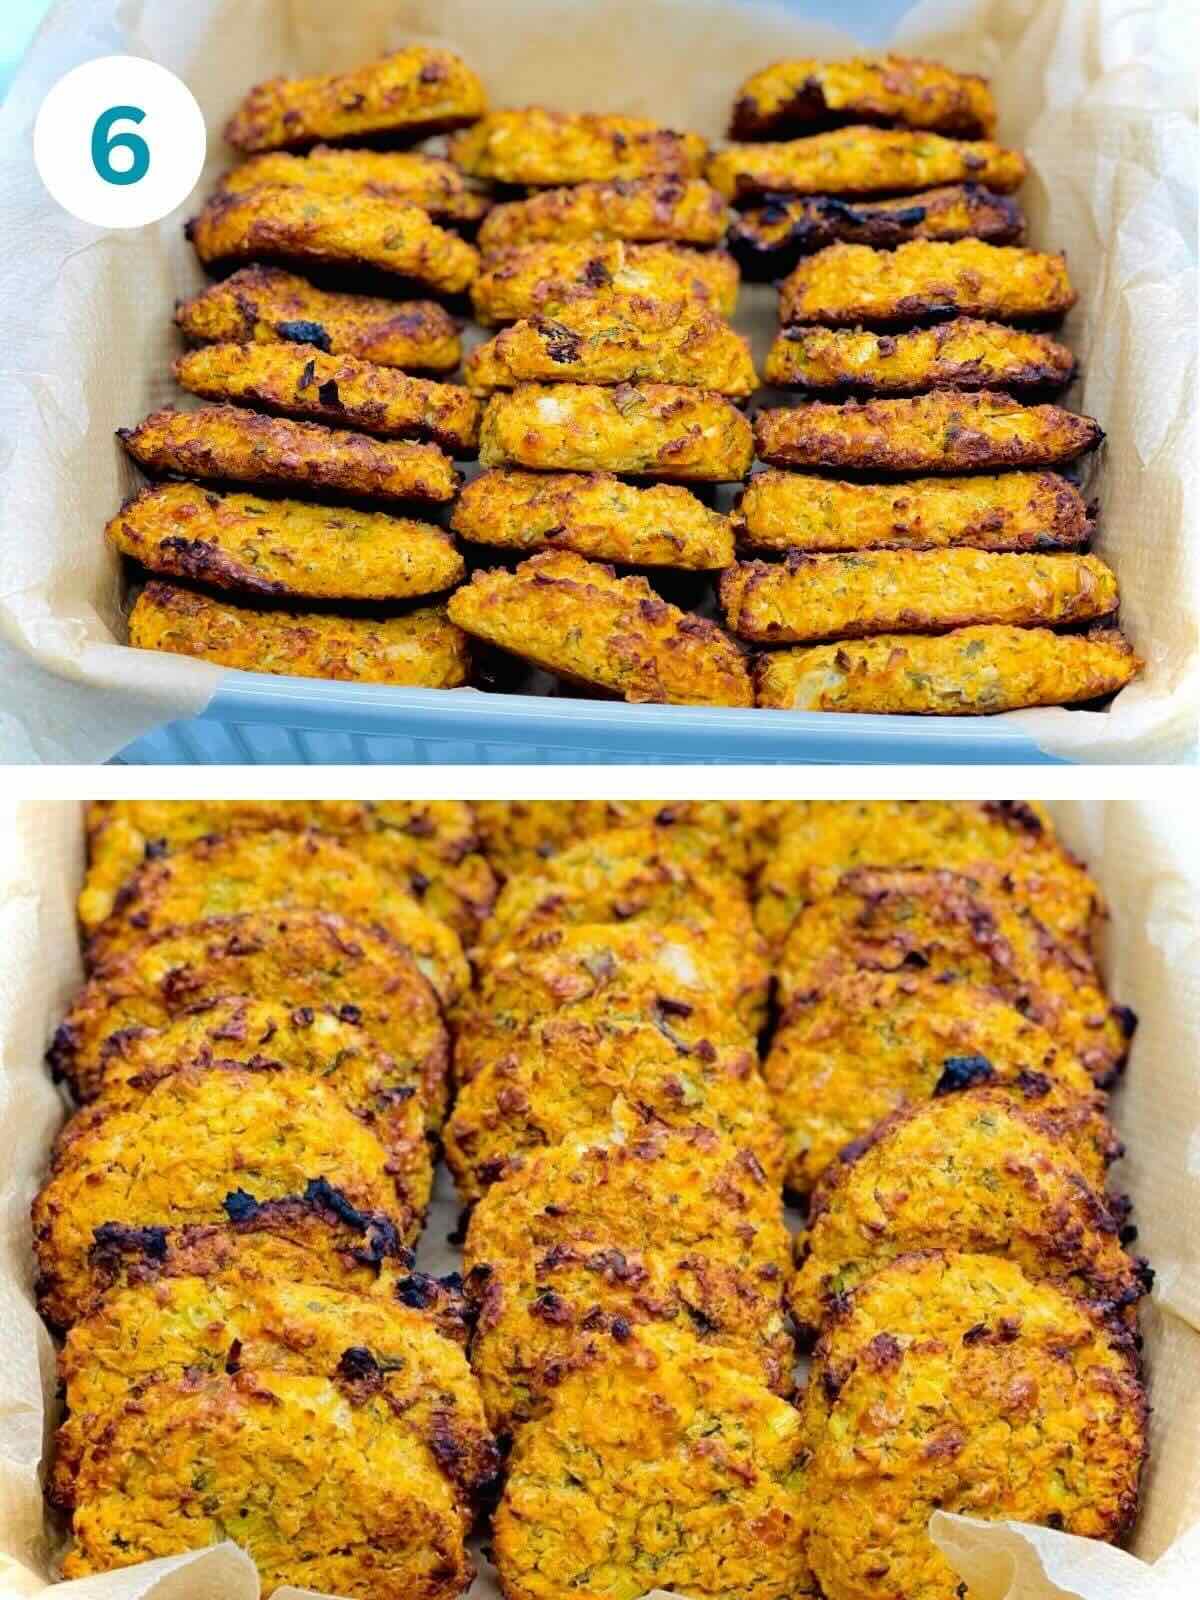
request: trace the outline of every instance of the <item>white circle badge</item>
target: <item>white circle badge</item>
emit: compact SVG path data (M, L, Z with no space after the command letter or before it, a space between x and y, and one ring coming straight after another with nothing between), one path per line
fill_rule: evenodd
M148 60L130 56L110 56L85 63L65 75L48 93L38 112L33 138L35 166L47 190L60 206L80 220L104 228L135 228L157 221L179 206L196 186L206 157L206 131L201 110L187 86L169 70Z

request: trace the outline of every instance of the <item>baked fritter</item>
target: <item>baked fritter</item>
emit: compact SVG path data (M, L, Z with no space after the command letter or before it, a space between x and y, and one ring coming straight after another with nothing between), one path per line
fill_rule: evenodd
M600 1020L586 1023L553 1016L536 1021L507 1054L489 1063L462 1088L445 1128L445 1154L464 1205L474 1204L502 1176L509 1162L606 1124L618 1099L624 1100L647 1125L710 1127L739 1148L751 1151L770 1179L778 1182L782 1173L782 1141L752 1049L725 1045L675 1043L650 1023Z
M487 195L469 185L458 168L449 161L418 151L377 151L359 148L343 149L318 146L302 157L281 151L254 156L225 172L219 186L226 193L241 193L265 184L290 186L318 195L363 193L419 205L436 221L453 225L474 225L486 216L492 203Z
M384 513L236 493L223 493L191 483L165 483L144 489L126 502L106 527L106 539L114 549L139 561L153 573L199 582L213 588L274 598L384 600L420 597L450 589L463 577L466 568L451 536L435 525Z
M187 352L173 362L173 374L181 387L206 399L247 404L273 414L323 421L381 437L431 439L455 456L472 455L477 441L479 404L464 387L416 377L351 356L327 354L310 343L211 343Z
M1080 861L1058 840L1048 811L1037 801L915 801L794 802L780 820L775 842L759 876L756 918L773 951L779 951L798 913L817 898L835 891L843 874L855 867L922 867L964 872L990 888L1000 885L1064 943L1088 950L1096 925L1106 912L1101 892Z
M649 119L631 116L559 112L535 107L489 113L471 128L456 135L449 143L449 158L472 177L535 188L653 177L701 178L709 151L706 142L696 133L672 131Z
M331 353L351 355L388 367L450 373L458 364L461 353L458 322L440 305L431 301L398 302L368 296L327 291L279 268L257 265L243 268L176 306L175 322L191 342L300 342Z
M1013 246L1000 246L969 238L951 242L920 239L887 252L856 244L835 243L801 261L781 286L779 308L782 324L813 323L852 328L864 324L890 328L950 316L983 317L1003 322L1042 323L1059 319L1078 299L1069 279L1064 256Z
M709 507L682 486L663 484L635 487L608 473L540 473L509 469L491 469L465 485L451 512L451 528L463 538L477 543L528 552L552 549L624 564L713 571L728 566L735 556L730 519Z
M1086 702L1113 694L1140 674L1143 663L1118 629L1100 626L1083 635L1058 635L1047 629L986 626L956 630L943 635L882 635L869 639L773 653L759 659L755 671L756 704L763 708L851 713L930 715L990 715L1029 707Z
M383 134L414 140L472 122L486 111L486 96L480 79L457 55L443 49L412 45L348 72L292 79L278 77L252 87L224 130L227 141L242 152L303 148L322 140L343 140Z
M826 1600L956 1600L962 1583L926 1534L932 1509L1046 1525L1077 1535L1117 1541L1128 1531L1137 1510L1139 1473L1145 1456L1147 1407L1132 1336L1051 1283L1029 1281L1016 1263L985 1255L926 1252L901 1257L867 1280L843 1302L822 1336L802 1409L810 1450L802 1486L810 1509L807 1555Z
M449 599L449 617L466 632L509 651L573 683L585 684L631 703L751 705L753 698L748 667L735 642L714 623L663 602L642 577L617 577L612 569L563 550L535 555L514 570L479 571Z
M990 469L1047 467L1065 464L1096 448L1105 436L1096 420L1053 405L1024 406L1001 392L965 393L941 388L915 397L832 404L817 401L795 409L761 411L753 424L758 455L772 465L845 469L872 472L957 473Z
M1060 943L1002 883L981 883L966 874L941 870L861 867L845 874L833 891L814 900L796 918L775 968L780 1009L812 997L835 980L859 970L898 973L915 969L932 976L953 975L994 990L1073 1052L1100 1086L1109 1086L1124 1065L1137 1018L1128 1008L1112 1005L1090 953Z
M255 1563L266 1594L285 1584L369 1600L452 1600L468 1586L475 1572L464 1548L464 1529L453 1487L430 1448L395 1417L387 1396L363 1382L245 1368L237 1373L164 1380L113 1411L100 1437L89 1442L80 1465L73 1528L76 1544L63 1563L64 1576L74 1578L222 1542L233 1535Z
M849 201L832 195L797 197L778 196L737 215L727 237L727 246L749 278L776 278L791 270L801 257L838 241L889 249L914 239L954 240L974 237L999 245L1019 243L1024 235L1025 219L1017 203L974 182L930 189L918 194L872 200Z
M790 1394L794 1351L782 1312L781 1289L790 1245L776 1183L768 1179L752 1153L700 1124L669 1127L642 1120L619 1100L609 1123L520 1158L480 1200L471 1217L464 1249L466 1291L479 1302L471 1355L489 1419L498 1434L507 1434L544 1409L553 1391L571 1371L595 1366L640 1323L677 1321L698 1341L730 1350L764 1384Z
M438 689L458 688L468 677L468 653L465 635L448 621L443 607L428 607L386 619L344 617L328 613L261 612L219 601L198 592L155 581L146 585L137 598L128 623L130 646L199 657L229 668L255 672Z
M125 449L148 473L312 491L335 496L369 500L446 502L454 498L460 475L436 444L376 439L360 433L263 415L234 405L210 405L183 412L169 406L152 413L132 429L116 430Z
M437 997L407 951L382 934L323 911L252 912L161 935L96 974L82 987L55 1035L47 1057L56 1077L66 1079L78 1100L89 1101L104 1087L107 1055L123 1047L114 1036L133 1030L159 1029L200 1006L231 995L267 999L292 1007L330 1007L341 1014L347 1007L373 1043L401 1061L412 1060L429 1089L429 1113L435 1121L441 1117L435 1084L446 1075L447 1042Z
M730 138L751 140L788 137L839 124L852 123L907 127L967 138L989 138L994 130L997 111L985 77L955 72L936 62L888 53L839 61L808 59L779 61L753 74L740 86L731 117Z
M838 1298L893 1258L914 1250L945 1249L1003 1256L1015 1261L1032 1280L1049 1279L1110 1314L1126 1314L1146 1291L1145 1272L1120 1246L1123 1212L1093 1187L1069 1148L1003 1094L982 1092L939 1099L892 1113L845 1160L833 1163L815 1192L798 1253L800 1268L789 1289L789 1304L799 1327L814 1336Z
M950 548L961 546L998 551L1069 549L1088 543L1092 529L1087 507L1078 489L1061 475L1050 472L1008 472L996 475L914 479L887 483L842 482L819 475L770 470L754 474L740 494L732 519L738 543L766 550L832 550Z
M266 261L290 266L355 269L388 274L441 294L458 296L472 283L479 269L478 252L458 235L435 224L423 207L368 193L313 193L287 185L264 185L238 194L219 190L186 225L185 232L205 267L221 267Z
M471 973L456 933L345 844L317 830L249 830L200 839L140 865L123 885L112 913L91 935L85 952L90 968L104 967L153 935L217 917L263 910L312 908L379 929L406 949L443 1003L449 1005L469 988Z
M707 1348L683 1328L638 1327L624 1344L611 1342L602 1365L566 1376L548 1412L519 1433L494 1526L494 1555L504 1593L512 1600L565 1600L568 1595L630 1597L665 1590L722 1600L797 1600L814 1593L804 1557L802 1479L805 1444L800 1413L730 1362L725 1351Z
M536 469L617 472L633 475L706 482L735 481L748 476L755 451L750 424L739 409L719 393L672 384L573 384L525 385L512 392L494 394L485 406L480 431L479 460L486 466L513 464Z
M387 1145L337 1095L315 1079L271 1068L219 1062L209 1066L191 1065L155 1083L136 1099L60 1147L52 1172L33 1202L32 1213L39 1310L54 1327L66 1327L90 1309L98 1288L89 1267L97 1230L113 1222L126 1229L217 1222L237 1211L241 1194L257 1201L302 1194L311 1180L325 1179L355 1211L389 1217L402 1241L413 1242L421 1229L429 1195L406 1194L392 1173Z
M730 630L743 639L768 643L853 638L876 633L924 632L989 623L1019 625L1089 621L1114 613L1119 602L1116 575L1095 555L1018 553L1000 554L955 547L944 550L808 554L792 550L783 563L745 562L728 568L721 578L720 595Z
M576 239L622 239L638 242L668 241L699 246L720 245L729 219L725 201L711 186L697 178L653 177L589 183L539 192L524 200L494 206L479 230L479 247L487 253L537 242Z
M601 290L625 297L640 296L654 302L681 300L695 302L724 316L731 316L736 307L739 277L734 259L722 251L698 251L673 243L633 244L620 240L571 239L539 242L489 254L471 291L475 319L486 327L531 317L554 316L576 301L593 299Z
M709 161L703 176L730 201L780 195L873 196L972 182L1003 194L1014 192L1026 178L1026 163L1020 152L985 141L964 141L926 132L886 130L859 124L787 142L737 145L716 152Z
M795 1002L778 1027L762 1068L788 1148L787 1187L806 1196L830 1165L898 1107L953 1093L991 1087L1038 1112L1072 1150L1095 1187L1103 1189L1106 1167L1121 1148L1105 1115L1106 1100L1081 1062L1038 1024L1026 1018L1000 994L953 974L883 973L862 970L834 980L811 999Z
M766 384L818 394L868 391L883 394L914 394L941 387L968 390L997 387L1011 393L1048 392L1069 385L1075 370L1075 357L1067 347L1045 335L965 317L939 325L887 335L856 329L793 326L780 334L769 351L763 371Z
M474 393L485 394L527 383L559 382L617 384L649 382L690 385L737 398L746 398L759 386L748 341L716 313L691 301L653 301L640 296L608 294L567 302L551 316L520 320L471 352L464 365L464 381Z

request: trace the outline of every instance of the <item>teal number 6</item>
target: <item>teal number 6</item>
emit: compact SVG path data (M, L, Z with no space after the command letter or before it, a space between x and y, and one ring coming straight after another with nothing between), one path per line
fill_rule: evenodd
M130 130L109 134L113 124L119 121L143 122L145 111L138 107L117 105L109 108L100 115L92 129L91 146L92 161L98 175L106 182L122 186L135 184L146 175L150 164L150 151L144 139ZM112 166L111 155L116 147L129 150L132 160L127 168L119 169Z

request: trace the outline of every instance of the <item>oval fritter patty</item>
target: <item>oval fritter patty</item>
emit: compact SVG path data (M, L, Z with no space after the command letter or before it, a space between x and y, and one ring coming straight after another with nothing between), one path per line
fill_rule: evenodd
M328 422L383 438L429 438L456 457L473 453L478 438L479 402L461 386L413 377L355 356L327 354L311 343L253 343L208 343L175 359L173 373L182 388L210 400L249 404L269 413Z
M832 404L817 401L798 408L760 411L753 426L758 456L772 465L832 468L880 472L955 473L985 469L1061 466L1096 448L1105 436L1096 420L1053 405L1025 406L998 391L963 393L946 388L913 397Z
M789 1305L800 1328L814 1335L839 1298L894 1258L914 1250L945 1249L1003 1256L1016 1261L1031 1279L1050 1279L1109 1314L1124 1313L1147 1291L1145 1272L1121 1247L1122 1212L1092 1185L1068 1146L1004 1094L984 1091L934 1100L893 1113L845 1160L833 1163L816 1189L798 1252L799 1270L789 1289Z
M716 571L732 563L734 552L729 518L710 508L683 486L664 484L635 487L608 473L545 473L511 469L489 469L465 485L453 508L450 527L465 540L529 553L544 549L569 550L579 555L624 564Z
M950 975L859 973L836 979L810 1000L795 1003L776 1031L762 1068L788 1147L787 1185L798 1194L807 1194L833 1161L899 1106L983 1087L994 1087L1039 1111L1073 1149L1092 1183L1102 1189L1106 1167L1122 1148L1105 1116L1106 1100L1080 1062L1037 1023L1028 1020L996 992Z
M302 1194L311 1181L325 1179L354 1210L391 1218L401 1238L411 1242L420 1231L429 1195L403 1193L393 1174L386 1145L332 1090L310 1078L270 1069L219 1063L210 1067L190 1066L158 1082L137 1099L60 1148L52 1173L34 1201L32 1211L39 1308L50 1323L65 1328L89 1309L99 1286L89 1267L97 1230L116 1223L120 1228L172 1227L219 1220L235 1212L243 1195L251 1202Z
M732 202L768 195L883 195L973 181L1005 195L1019 188L1026 175L1026 162L1019 152L990 142L958 140L931 133L856 125L787 142L734 145L713 154L703 176Z
M175 321L190 342L301 342L335 354L348 354L389 367L450 373L457 366L461 352L459 324L443 307L432 301L397 302L375 297L324 290L278 268L252 264L176 305Z
M436 689L456 688L466 682L469 660L465 635L448 620L443 607L429 607L384 619L342 616L330 613L263 612L219 601L196 591L153 580L140 592L128 619L129 642L132 647L194 656L228 668L253 672Z
M508 1433L544 1409L561 1379L573 1370L592 1367L641 1322L677 1322L697 1338L730 1350L764 1382L786 1393L792 1389L793 1345L782 1314L781 1289L789 1243L776 1184L767 1177L750 1150L735 1145L707 1126L643 1124L631 1108L617 1101L610 1126L570 1136L556 1146L521 1157L476 1205L468 1229L463 1258L468 1293L479 1301L471 1356L489 1418L499 1434Z
M445 502L453 499L460 476L444 453L434 444L372 438L361 433L264 415L234 405L210 405L186 412L165 406L131 429L116 430L125 449L148 473L317 491L324 494L368 500Z
M339 840L315 830L249 830L201 839L140 865L122 887L112 915L93 932L86 949L89 965L102 967L155 934L220 917L261 910L310 908L379 928L405 948L444 1004L455 1001L469 986L470 972L456 933Z
M1083 635L1057 635L1050 630L986 625L934 636L892 635L773 653L760 659L755 669L756 705L773 709L921 715L991 715L1010 710L1085 702L1112 695L1138 676L1144 664L1117 628L1098 627Z
M952 548L960 546L999 551L1041 550L1081 546L1091 537L1091 524L1083 495L1065 478L1053 472L1007 472L995 475L914 479L888 483L841 482L819 475L769 469L753 475L741 492L732 518L736 539L750 547L773 550L828 550Z
M367 149L318 146L302 156L279 151L254 156L223 174L219 186L226 192L242 192L266 184L280 184L318 194L364 193L420 205L436 221L457 225L473 225L487 214L491 203L487 195L469 186L458 168L446 160L418 151L378 151Z
M685 300L729 317L736 307L739 276L734 260L722 251L701 252L672 243L639 244L622 241L569 240L539 242L490 254L471 289L475 318L486 326L537 316L553 316L565 306L603 291L625 296L640 295L654 301Z
M806 1394L803 1416L811 1452L802 1484L810 1510L807 1556L827 1600L955 1600L962 1583L927 1536L932 1509L1049 1525L1066 1532L1116 1541L1128 1530L1136 1513L1140 1470L1145 1456L1147 1408L1131 1336L1049 1282L1030 1282L1016 1263L988 1255L927 1253L901 1257L862 1283L825 1327Z
M750 705L753 697L747 662L734 641L715 623L686 612L662 600L643 577L617 577L612 567L589 561L568 551L549 551L529 558L514 570L477 570L471 581L452 594L447 610L451 621L466 631L570 681L592 686L631 703Z
M768 353L763 380L769 385L820 394L868 391L881 394L913 394L940 387L968 390L993 388L1026 394L1058 390L1070 383L1075 371L1075 355L1064 345L1043 334L963 317L934 326L884 335L860 329L792 326L781 333Z
M75 1546L63 1563L64 1576L74 1578L222 1542L232 1533L254 1562L266 1593L283 1583L370 1600L454 1600L474 1577L454 1489L430 1448L396 1418L386 1396L350 1382L247 1368L237 1374L163 1381L114 1411L101 1437L89 1443L80 1465L73 1528Z
M667 241L704 247L721 244L728 220L728 209L722 195L700 179L651 177L586 183L536 193L526 199L494 206L479 230L479 247L487 253L541 241L563 241L571 239L624 239L633 242Z
M492 112L449 142L450 159L471 176L512 184L543 187L650 177L700 178L709 149L699 134L674 132L646 118L586 113L564 113L536 107Z
M776 965L780 1009L818 993L833 980L860 970L887 972L920 971L931 976L954 975L993 989L1073 1051L1101 1087L1110 1084L1124 1064L1137 1018L1128 1008L1112 1005L1090 953L1061 943L1000 883L977 882L967 874L934 869L875 869L866 867L847 872L834 891L817 899L798 914Z
M494 1560L509 1600L564 1600L573 1595L608 1595L625 1600L658 1589L722 1600L796 1600L813 1593L804 1555L801 1478L805 1449L800 1413L730 1361L725 1350L707 1348L682 1328L637 1328L625 1344L611 1345L602 1365L566 1376L546 1414L523 1428L516 1441L505 1491L494 1522Z
M403 135L414 140L468 123L485 113L486 97L481 81L459 56L447 50L423 46L410 46L348 72L297 78L276 77L252 87L224 129L226 141L243 152L302 148L323 139L340 140L371 134Z
M988 138L994 130L997 111L986 78L956 72L935 62L889 53L838 61L811 59L781 60L753 74L740 86L733 110L729 137L748 140L784 137L840 123L896 125L968 138Z
M572 1021L569 1014L536 1020L506 1053L489 1062L462 1087L444 1131L446 1156L464 1204L472 1204L500 1177L511 1160L579 1135L606 1122L618 1097L628 1103L647 1124L710 1126L734 1144L752 1152L770 1179L778 1179L782 1170L782 1142L753 1051L745 1047L670 1039L649 1022Z
M56 1033L48 1057L55 1075L66 1079L79 1100L91 1100L103 1087L106 1041L127 1029L160 1028L202 1004L233 995L267 999L291 1006L350 1007L372 1041L399 1060L422 1063L446 1060L446 1037L436 996L409 953L385 935L324 911L299 910L247 913L161 934L98 973L81 989ZM418 1069L432 1090L437 1074L432 1064ZM440 1107L431 1094L430 1115L440 1120Z

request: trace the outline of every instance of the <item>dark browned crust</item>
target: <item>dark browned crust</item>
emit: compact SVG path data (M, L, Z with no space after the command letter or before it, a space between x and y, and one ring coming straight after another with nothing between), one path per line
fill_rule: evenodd
M730 140L745 142L786 140L849 125L867 125L885 127L904 127L909 125L901 119L878 112L862 100L845 109L829 108L819 79L810 74L798 87L788 101L770 112L763 111L752 95L742 95L734 102L728 132ZM989 137L991 130L964 106L956 113L948 114L934 125L924 126L919 130L968 139Z

